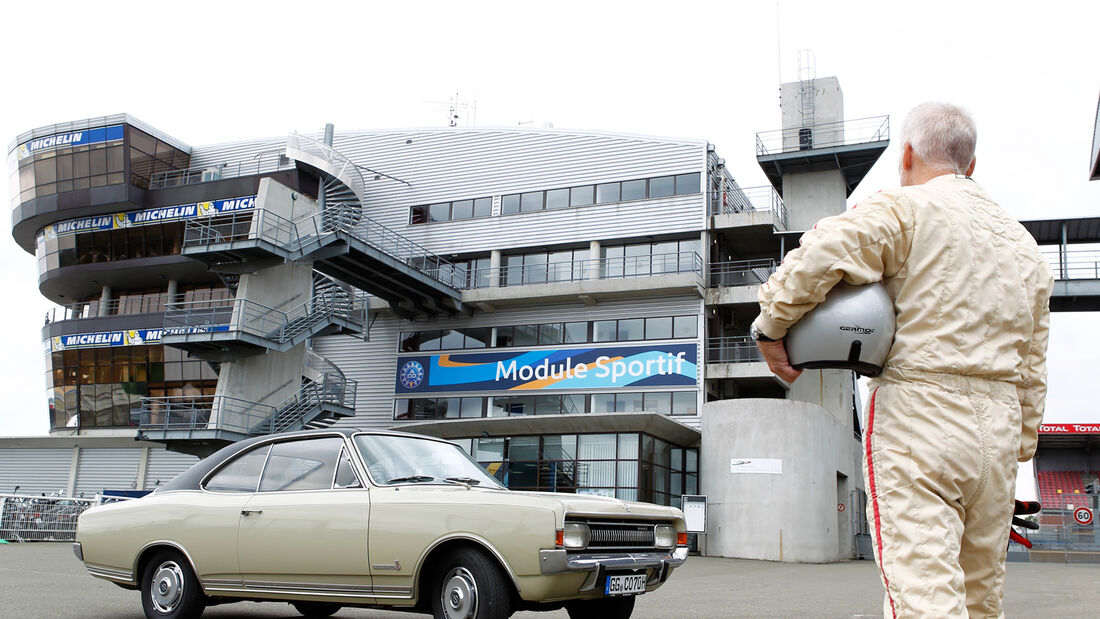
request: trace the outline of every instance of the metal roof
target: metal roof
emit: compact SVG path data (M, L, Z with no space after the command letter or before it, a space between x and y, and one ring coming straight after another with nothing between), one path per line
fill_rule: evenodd
M1063 226L1065 226L1066 241L1070 244L1085 243L1100 243L1100 217L1089 217L1091 218L1059 219L1020 221L1022 225L1035 237L1039 245L1056 245L1062 242Z

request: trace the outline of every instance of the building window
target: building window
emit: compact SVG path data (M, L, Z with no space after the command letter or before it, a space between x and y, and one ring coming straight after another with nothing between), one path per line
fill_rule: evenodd
M536 416L545 415L651 412L667 415L696 415L697 392L693 390L648 392L515 395L483 397L409 398L395 400L394 419L398 421L457 418Z
M436 330L401 332L398 351L403 353L436 351L440 350L549 346L595 342L605 342L674 339L695 339L697 335L697 315L682 316L556 323L548 323L469 328L454 330Z
M492 212L492 197L480 198L443 202L426 205L411 206L409 223L412 225L430 223L463 220L467 219L489 217Z
M501 214L508 214L612 203L663 197L700 193L700 172L683 174L572 187L503 195L501 203Z

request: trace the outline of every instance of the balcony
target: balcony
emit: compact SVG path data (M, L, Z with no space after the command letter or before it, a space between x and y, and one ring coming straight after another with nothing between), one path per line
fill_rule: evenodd
M757 303L757 287L764 283L777 268L777 261L773 259L759 259L714 263L710 265L708 288L706 299L708 305L724 305L744 303Z
M742 188L732 183L727 183L721 190L709 192L709 213L712 218L712 227L718 229L767 224L786 231L788 224L788 213L780 194L771 186L765 186Z
M150 181L150 189L160 189L190 185L246 176L252 176L286 170L295 169L296 163L287 157L282 149L274 151L261 152L249 159L221 162L180 170L174 170L154 173Z
M757 159L773 186L782 196L784 175L830 170L840 170L849 196L889 145L889 116L880 116L848 121L818 124L807 127L797 127L758 133L756 137Z
M580 300L590 306L599 300L619 297L688 294L703 295L704 276L702 259L695 251L662 254L592 259L507 267L470 270L462 302L483 305L538 303L567 300Z
M1051 311L1100 311L1100 249L1070 249L1066 246L1046 247L1041 251L1050 265L1052 273L1056 279L1051 300Z
M728 336L707 338L706 359L707 364L706 373L707 379L772 379L777 380L768 368L754 341L748 336Z

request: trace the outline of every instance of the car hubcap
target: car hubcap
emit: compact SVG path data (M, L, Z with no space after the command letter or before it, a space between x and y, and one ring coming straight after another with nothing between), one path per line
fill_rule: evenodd
M456 619L474 617L477 611L477 591L476 584L472 575L466 568L458 567L451 570L444 580L444 585L441 592L443 609L446 617Z
M178 605L183 594L184 586L184 578L182 570L178 564L171 560L160 565L155 572L152 580L150 593L153 606L160 613L171 613Z

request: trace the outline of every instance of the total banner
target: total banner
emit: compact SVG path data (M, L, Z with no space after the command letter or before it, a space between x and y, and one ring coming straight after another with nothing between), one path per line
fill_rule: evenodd
M47 239L80 233L125 228L136 226L157 224L212 216L231 212L251 210L255 207L256 196L241 197L148 209L67 220L48 225L42 230Z
M230 328L228 324L197 327L158 329L143 329L75 334L51 337L44 341L45 353L84 348L116 347L123 346L135 346L161 343L162 336L189 333L204 333L226 331Z
M472 391L523 390L592 390L630 387L693 386L697 384L697 343L660 345L603 347L412 356L399 358L395 390L397 394Z

